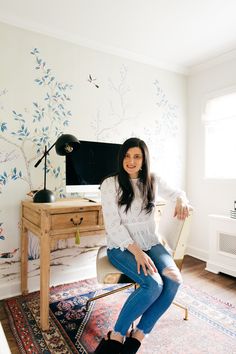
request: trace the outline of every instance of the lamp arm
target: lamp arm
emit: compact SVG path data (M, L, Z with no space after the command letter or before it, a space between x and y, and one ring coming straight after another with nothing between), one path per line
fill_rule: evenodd
M46 155L48 155L50 150L55 146L56 142L54 142L54 143L47 151L45 148L45 151L42 157L38 160L34 166L35 168L38 167L38 166Z

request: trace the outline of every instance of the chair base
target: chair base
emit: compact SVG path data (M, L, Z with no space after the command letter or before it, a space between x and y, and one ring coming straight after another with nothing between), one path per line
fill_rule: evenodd
M96 296L92 298L88 299L85 306L86 306L86 311L87 313L90 303L98 299L111 295L116 293L127 289L133 286L135 286L134 287L136 291L137 285L136 283L131 283L126 285L110 291L104 293ZM184 320L188 320L188 308L182 305L177 302L174 301L173 304L178 307L184 310Z
M184 310L185 311L184 320L188 320L188 308L174 301L173 304L178 307Z
M133 286L134 286L136 290L136 284L131 283L113 290L106 292L102 294L96 296L87 300L86 305L86 311L88 311L89 305L91 302L96 300L113 294L124 290L129 288Z

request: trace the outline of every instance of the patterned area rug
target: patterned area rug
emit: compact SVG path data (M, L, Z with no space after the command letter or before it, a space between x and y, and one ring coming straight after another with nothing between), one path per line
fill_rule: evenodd
M85 281L50 288L50 330L42 333L39 326L39 293L35 292L24 296L15 297L4 301L13 333L16 339L21 353L65 354L70 353L91 354L100 340L112 327L123 303L131 290L124 291L91 303L89 310L85 313L85 304L87 299L103 291L93 278ZM184 285L178 293L178 302L187 305L189 309L189 321L183 321L183 313L181 309L173 305L160 320L151 334L145 339L139 352L141 354L236 354L236 309L229 304L224 303L196 289Z

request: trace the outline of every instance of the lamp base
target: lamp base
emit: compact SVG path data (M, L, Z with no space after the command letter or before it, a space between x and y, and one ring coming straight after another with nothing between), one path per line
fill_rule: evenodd
M33 197L33 202L36 203L50 203L55 202L55 197L52 191L51 191L47 189L41 189L43 190L39 190Z

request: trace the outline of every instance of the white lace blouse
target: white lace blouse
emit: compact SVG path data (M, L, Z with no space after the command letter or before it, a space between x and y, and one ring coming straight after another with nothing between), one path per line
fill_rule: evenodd
M139 179L130 179L133 185L135 198L134 199L129 210L125 213L125 206L118 207L118 184L117 177L109 177L102 182L101 189L101 199L105 226L107 237L107 246L109 249L116 248L125 249L134 242L143 250L148 250L153 246L159 243L158 233L156 231L156 226L154 216L154 209L149 213L142 209L142 198L137 184ZM168 184L159 177L155 176L156 184L156 200L158 195L159 196L165 199L174 201L179 197L186 199L185 192L171 188Z

